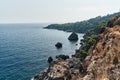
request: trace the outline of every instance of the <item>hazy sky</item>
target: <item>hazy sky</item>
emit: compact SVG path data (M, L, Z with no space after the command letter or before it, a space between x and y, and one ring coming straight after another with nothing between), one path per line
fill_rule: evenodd
M0 0L0 23L33 23L46 22L44 23L56 22L60 23L67 22L72 22L84 20L101 15L104 15L120 11L120 0Z

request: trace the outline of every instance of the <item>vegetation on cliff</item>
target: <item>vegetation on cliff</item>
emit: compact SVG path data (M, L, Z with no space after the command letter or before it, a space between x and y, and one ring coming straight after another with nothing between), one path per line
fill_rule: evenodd
M76 52L75 57L80 58L83 60L84 60L84 59L87 55L88 51L92 45L93 46L97 41L97 38L98 34L102 32L107 24L108 21L104 20L106 21L100 22L96 25L98 27L93 27L93 28L87 31L87 33L83 36L83 40L82 38L80 45L81 43L81 45L80 49L76 50Z

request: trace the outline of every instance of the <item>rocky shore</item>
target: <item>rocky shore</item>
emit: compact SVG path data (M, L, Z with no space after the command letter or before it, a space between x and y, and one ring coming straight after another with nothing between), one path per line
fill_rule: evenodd
M82 60L79 58L74 57L66 59L67 60L61 59L53 60L50 64L48 68L41 73L37 75L32 79L35 80L120 80L120 14L109 21L107 25L104 29L103 28L100 34L99 34L97 38L97 42L90 48L87 54L87 57L83 60Z
M42 73L35 76L34 79L35 80L66 80L71 79L78 80L76 79L81 77L79 76L81 76L79 72L83 72L83 68L82 64L79 59L75 58L72 58L65 60L62 59L60 60L61 59L53 61L50 65L48 69L47 69L43 72Z

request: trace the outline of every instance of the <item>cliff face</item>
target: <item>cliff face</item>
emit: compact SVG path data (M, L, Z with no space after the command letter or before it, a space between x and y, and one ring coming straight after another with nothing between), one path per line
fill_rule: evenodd
M88 56L87 56L84 64L86 68L86 72L87 74L82 78L85 80L119 80L120 78L120 24L119 26L120 22L120 15L117 16L109 21L107 26L105 30L104 29L103 33L99 34L98 39L95 45L92 47L91 48L88 53ZM108 24L112 24L111 26Z
M85 80L105 80L103 79L108 80L116 80L120 79L120 26L114 26L116 27L106 29L105 32L99 35L99 40L93 48L92 47L90 51L89 49L88 57L87 55L86 62L87 67L86 70L87 68L87 73L85 77L84 76ZM91 76L93 77L88 77Z
M50 65L48 69L42 73L34 77L34 80L120 80L120 15L117 16L109 21L106 28L104 28L104 30L98 36L96 44L93 44L95 45L91 47L85 60L81 62L79 59L80 58L72 58L65 60L61 60L53 61Z

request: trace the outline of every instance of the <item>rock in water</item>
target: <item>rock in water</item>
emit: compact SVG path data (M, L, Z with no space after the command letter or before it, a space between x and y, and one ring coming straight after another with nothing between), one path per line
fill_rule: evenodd
M58 43L54 45L58 48L62 48L62 43L58 42Z
M73 41L77 41L78 40L78 36L74 31L68 38L68 40Z
M51 63L53 60L53 58L51 57L48 58L48 63Z

